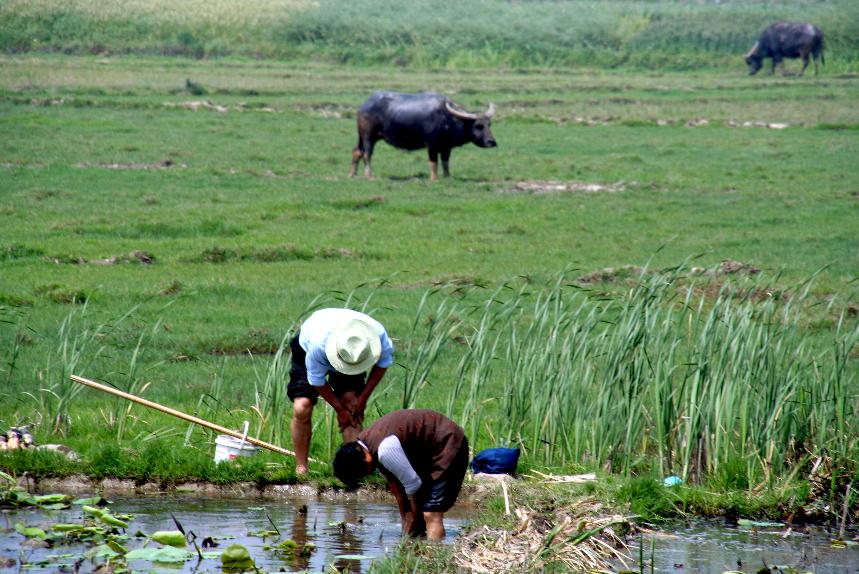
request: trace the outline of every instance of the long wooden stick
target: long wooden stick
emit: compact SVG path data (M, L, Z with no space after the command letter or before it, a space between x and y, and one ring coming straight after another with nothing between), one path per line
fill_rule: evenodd
M119 390L109 386L75 375L70 375L71 380L84 385L125 399L210 429L220 433L229 435L238 439L242 439L244 434L165 406ZM249 443L282 454L295 457L295 453L281 447L248 436L243 439Z

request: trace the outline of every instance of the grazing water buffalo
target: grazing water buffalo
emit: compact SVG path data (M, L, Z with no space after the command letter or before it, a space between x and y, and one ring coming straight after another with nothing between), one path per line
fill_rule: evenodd
M371 178L371 159L375 143L380 139L397 148L411 151L425 148L428 153L432 180L438 180L437 168L438 156L441 156L444 176L449 176L449 159L452 148L471 143L483 148L496 147L497 143L490 130L491 118L495 112L494 104L490 104L486 112L478 114L464 111L444 96L436 93L409 94L379 91L369 97L358 110L357 123L359 136L357 145L353 150L350 177L355 175L359 160L364 159L366 177Z
M754 75L762 68L764 59L768 57L773 61L770 73L774 73L776 66L781 64L783 76L785 74L783 58L802 58L803 62L802 70L799 75L803 74L809 63L809 53L813 57L816 76L818 72L818 58L821 63L826 63L823 56L824 40L823 32L812 24L795 22L777 22L764 30L750 52L744 57L749 69L750 75Z

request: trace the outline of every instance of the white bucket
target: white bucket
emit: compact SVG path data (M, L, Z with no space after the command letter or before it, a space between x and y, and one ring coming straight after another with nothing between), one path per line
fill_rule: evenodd
M222 434L217 437L215 442L216 446L214 460L217 463L228 460L232 460L238 457L254 456L260 449L256 446L231 436Z

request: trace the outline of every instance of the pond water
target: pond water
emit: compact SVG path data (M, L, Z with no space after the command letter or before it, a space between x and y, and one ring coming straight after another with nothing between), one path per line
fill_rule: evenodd
M314 497L282 499L230 499L196 496L163 495L138 498L114 498L110 508L114 514L133 513L128 532L131 536L138 531L150 534L160 530L176 530L171 511L185 530L194 532L198 545L207 537L213 537L218 544L216 552L236 542L247 548L261 572L330 572L330 564L351 572L366 571L372 559L380 557L394 548L400 540L400 518L395 502L329 501ZM82 544L33 549L21 546L26 539L15 531L16 522L49 530L54 523L80 523L83 516L80 505L57 511L27 510L0 514L0 570L3 574L15 572L42 573L74 570L70 567L88 547ZM206 558L198 562L196 556L183 564L162 564L145 561L133 561L129 563L135 572L201 573L222 571L219 558ZM315 543L316 549L308 557L297 557L264 549L263 545L273 545L285 539L292 539L300 546L307 542ZM463 511L455 508L444 517L448 542L457 536L464 522ZM264 538L251 534L274 529L272 522L281 533ZM79 573L93 572L93 561L88 560L80 565ZM131 549L142 545L140 539L131 538L126 545ZM362 559L343 559L343 555L362 556ZM151 547L161 546L150 542Z
M817 574L859 574L859 544L854 542L846 547L835 547L832 542L837 533L814 527L789 529L785 526L764 528L754 527L729 527L721 523L703 521L672 527L669 532L643 533L645 572L650 572L651 543L653 546L653 571L657 573L690 574L721 574L727 571L739 571L754 573L766 566L770 568L778 567L786 573L791 568L801 573L810 572ZM639 539L630 544L634 564L627 565L638 572ZM844 536L848 541L852 536Z

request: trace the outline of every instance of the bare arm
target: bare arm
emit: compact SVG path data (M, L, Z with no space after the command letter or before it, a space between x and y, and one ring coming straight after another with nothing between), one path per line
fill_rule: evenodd
M354 419L352 414L347 410L335 395L329 384L327 384L315 387L324 400L334 408L337 415L338 423L341 430L346 427L351 426L359 426Z
M354 412L355 418L358 422L363 422L364 414L368 400L370 396L386 372L387 368L381 367L374 365L368 376L364 389L358 399L356 408Z
M388 482L389 488L394 495L400 510L402 525L402 534L416 537L426 535L426 523L421 509L421 505L417 498L417 493L410 497L406 495L404 488L398 480L389 477Z

